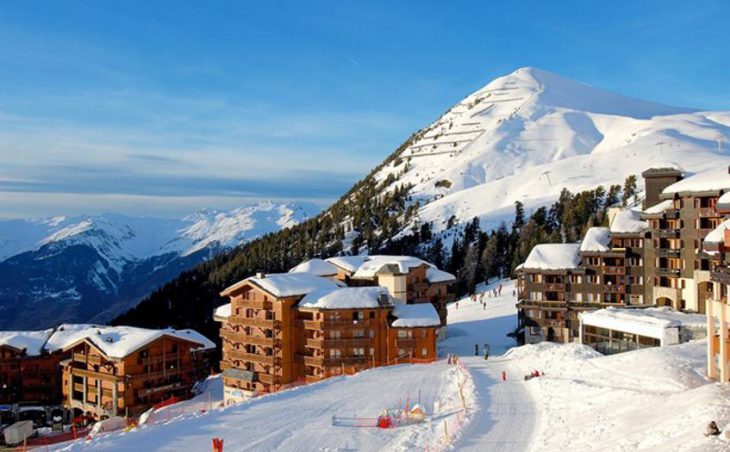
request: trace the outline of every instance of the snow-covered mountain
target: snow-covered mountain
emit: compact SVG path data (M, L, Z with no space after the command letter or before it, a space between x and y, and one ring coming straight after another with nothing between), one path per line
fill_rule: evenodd
M480 216L483 228L491 228L500 221L512 219L515 200L523 202L529 209L555 200L563 187L576 191L622 182L629 174L639 175L644 168L667 162L677 163L687 171L694 172L729 163L729 152L720 143L730 141L730 111L712 112L668 106L613 94L539 69L526 67L499 78L460 101L433 123L420 131L396 157L375 175L376 181L385 181L392 173L393 187L406 183L413 184L412 197L421 204L418 220L434 222L435 230L443 229L452 214L461 222Z
M109 214L94 216L58 217L35 220L0 221L0 328L32 326L36 327L47 326L63 321L104 321L128 308L140 299L181 272L222 250L231 248L266 234L298 223L316 214L320 209L313 205L300 203L278 204L263 202L226 212L203 210L180 219L137 217Z

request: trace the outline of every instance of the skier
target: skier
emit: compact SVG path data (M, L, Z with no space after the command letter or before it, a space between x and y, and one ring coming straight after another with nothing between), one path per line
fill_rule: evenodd
M490 349L489 345L486 342L483 346L484 352L484 359L487 360L488 360Z
M715 421L711 421L706 428L705 435L706 436L719 436L721 432L718 427Z
M506 381L506 371L502 371L502 381Z
M502 285L502 284L499 285L499 289L498 292L499 290L499 294L501 297Z
M456 310L458 310L459 304L458 300L456 303Z
M479 354L479 348L478 344L475 344L475 356L478 356Z

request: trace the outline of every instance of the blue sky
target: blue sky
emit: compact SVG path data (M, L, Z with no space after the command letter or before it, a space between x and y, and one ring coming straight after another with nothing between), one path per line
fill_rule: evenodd
M513 2L174 2L4 1L0 7L0 210L0 218L107 212L176 217L204 207L229 208L261 199L312 201L324 206L338 197L417 129L432 121L452 104L495 78L523 66L535 66L615 92L669 104L721 110L730 109L730 46L725 32L730 3L721 1Z

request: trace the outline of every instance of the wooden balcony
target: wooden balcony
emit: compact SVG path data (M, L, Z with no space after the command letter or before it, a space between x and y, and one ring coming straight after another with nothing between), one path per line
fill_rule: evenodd
M670 219L679 219L680 217L680 210L675 208L671 208L664 211L665 218Z
M322 330L323 328L324 322L321 320L303 320L302 323L304 329L313 330Z
M94 364L101 365L103 360L102 360L101 356L97 355L90 355L82 353L73 353L73 360L77 362Z
M559 283L547 283L543 285L544 289L544 291L554 292L558 291L560 292L565 291L565 284Z
M324 340L320 338L306 338L305 341L305 347L314 348L322 348L324 344Z
M272 301L248 300L239 300L235 303L241 308L264 309L272 309Z
M273 347L280 341L277 339L272 337L268 337L257 335L249 335L245 333L240 333L227 330L222 330L220 334L222 338L235 342L243 344L249 344L258 345L266 347Z
M604 285L604 292L607 293L625 293L625 286L623 285L617 284L615 285Z
M666 257L677 258L681 256L681 249L663 248L657 248L656 251L656 255L659 257Z
M680 229L657 229L656 231L656 235L660 238L679 238L681 234L681 233Z
M324 363L324 358L322 357L318 357L306 355L300 355L297 355L297 358L302 360L303 361L305 365L320 367L322 367Z
M730 285L730 268L723 266L717 266L711 270L710 277L712 281L718 282L722 284Z
M680 275L680 270L678 269L666 268L660 267L656 267L655 271L658 276L671 277L679 277Z
M366 337L361 338L348 338L328 339L324 340L324 347L330 348L353 347L366 347L370 345L370 339Z
M245 352L237 350L228 350L227 353L231 358L246 361L259 363L265 365L272 365L280 363L281 358L271 355L263 355Z
M324 328L343 328L366 327L370 325L368 319L358 320L334 319L329 319L324 321Z
M364 356L347 356L349 357L332 358L328 358L324 359L324 365L327 366L352 365L355 364L367 364L369 361L368 357Z
M604 267L604 273L608 275L625 275L626 273L626 268L622 266L606 266L608 267Z
M697 234L699 238L703 239L707 237L707 235L715 228L699 228L701 229L697 229Z
M278 328L278 324L275 320L271 320L255 318L250 318L239 316L231 316L229 322L240 325L250 326L267 329Z
M706 207L702 208L697 208L697 213L698 217L702 218L717 217L718 215L716 211L713 207Z
M257 373L257 377L258 381L262 382L262 383L271 385L274 384L280 384L282 380L282 377L278 375L267 374L265 373Z
M396 341L396 346L399 348L413 348L417 345L417 340L412 338L397 338Z

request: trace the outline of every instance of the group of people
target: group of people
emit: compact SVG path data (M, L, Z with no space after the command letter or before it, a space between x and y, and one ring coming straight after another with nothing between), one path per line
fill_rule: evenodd
M448 354L447 357L447 361L449 365L454 364L454 365L458 364L458 356L454 354Z

